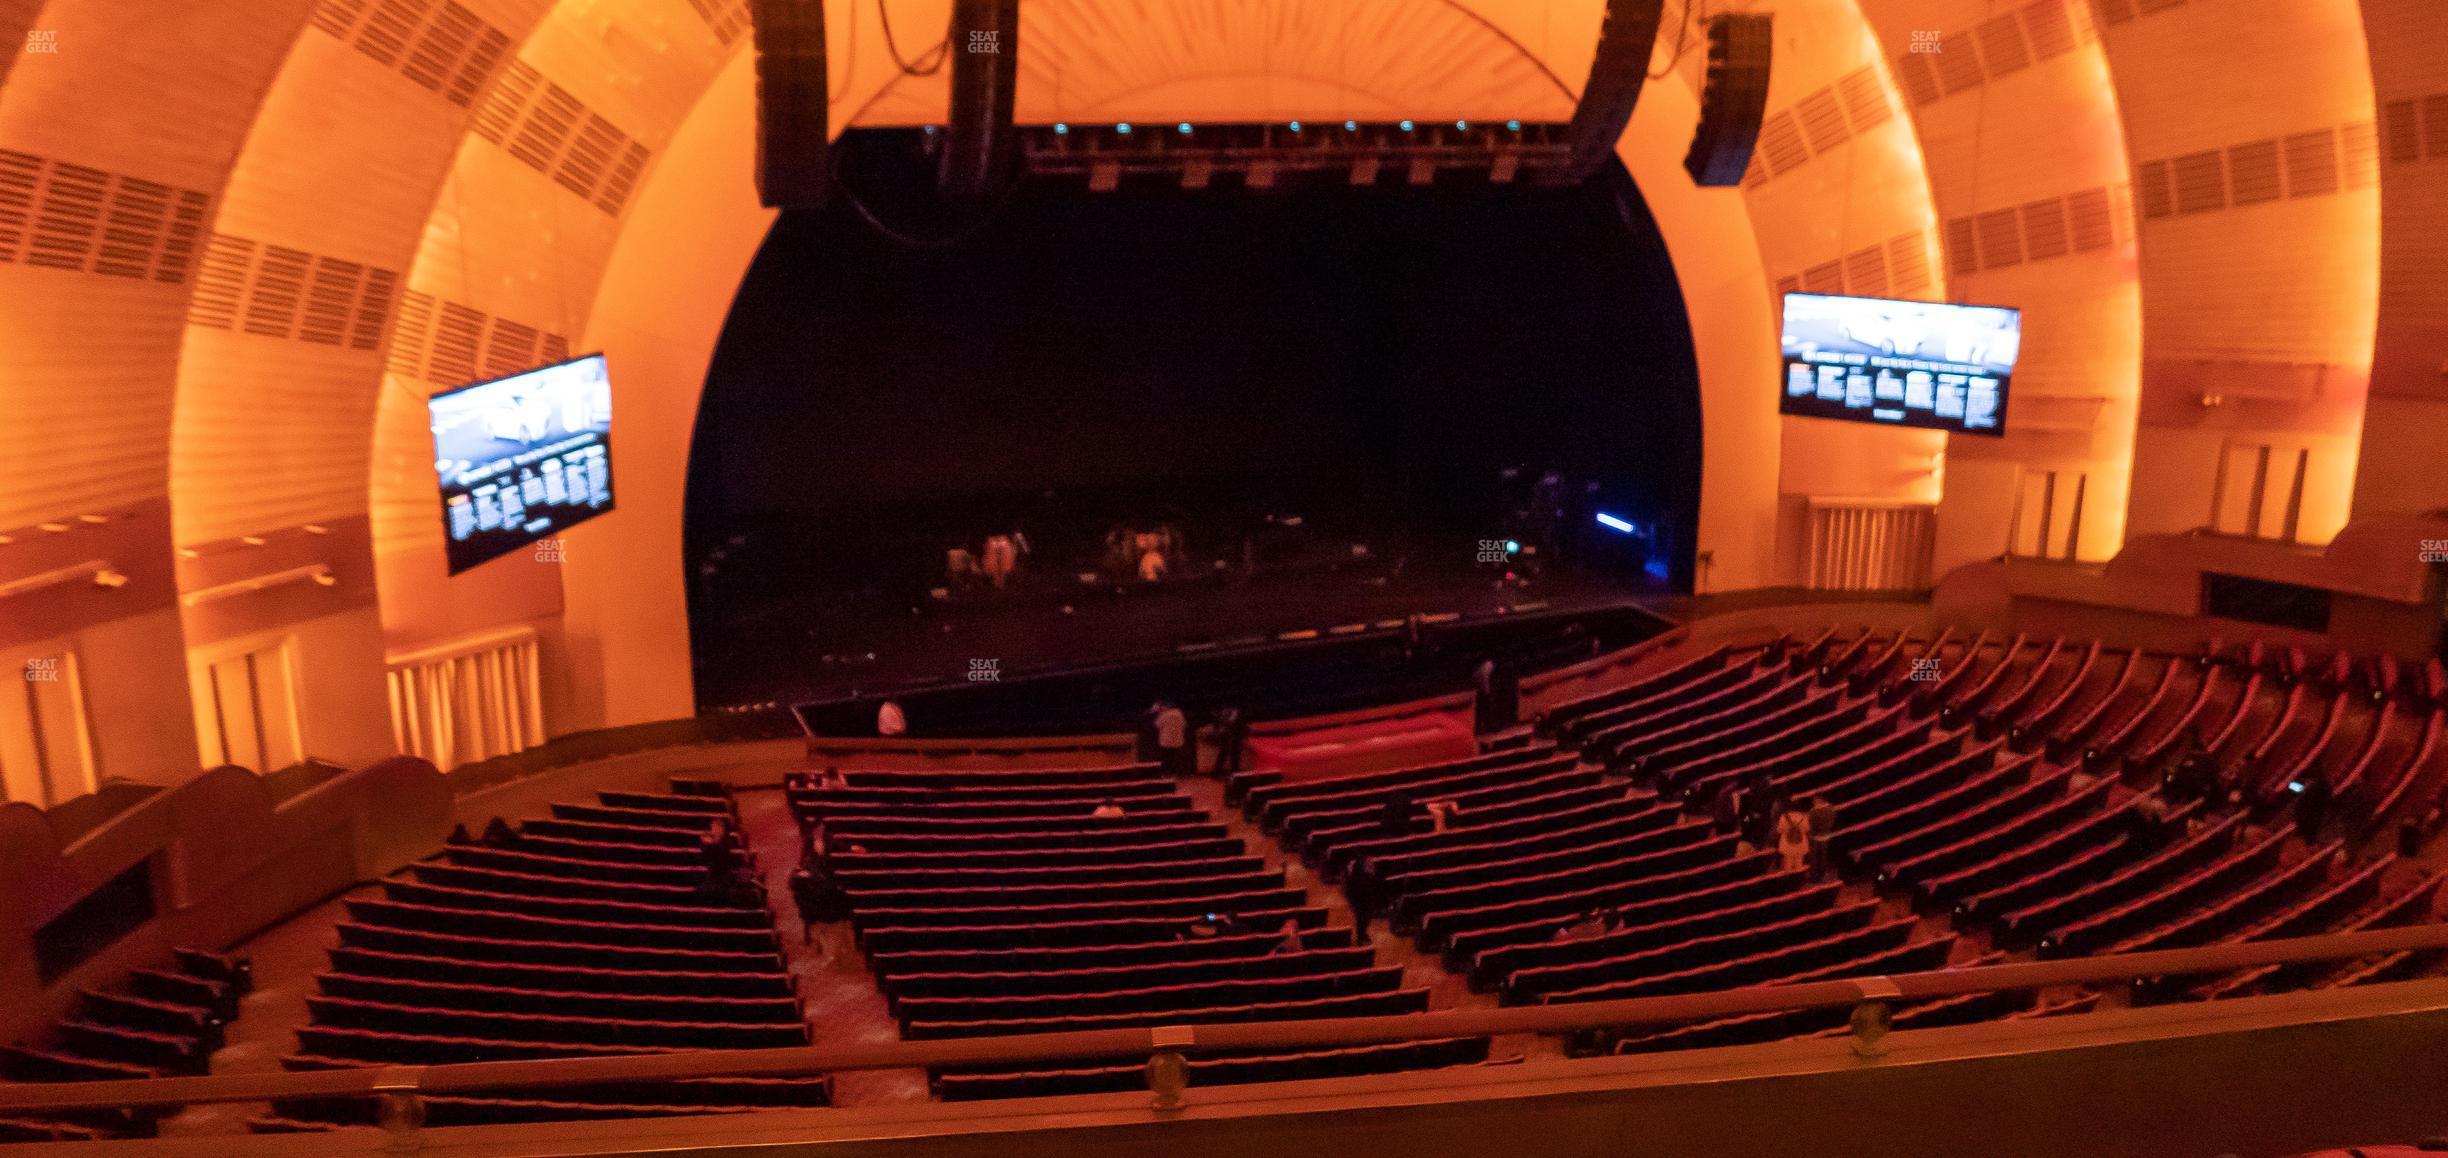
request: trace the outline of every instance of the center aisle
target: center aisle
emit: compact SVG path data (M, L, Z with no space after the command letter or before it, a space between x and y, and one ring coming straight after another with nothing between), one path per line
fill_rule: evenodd
M789 877L801 860L800 836L785 794L778 785L737 788L734 797L745 837L759 867L779 941L811 1032L811 1045L820 1048L886 1044L900 1041L898 1027L863 960L858 959L846 928L835 935L846 960L825 961L817 945L808 942L793 901ZM911 1069L846 1072L834 1075L833 1103L839 1107L926 1102L930 1097L924 1070Z

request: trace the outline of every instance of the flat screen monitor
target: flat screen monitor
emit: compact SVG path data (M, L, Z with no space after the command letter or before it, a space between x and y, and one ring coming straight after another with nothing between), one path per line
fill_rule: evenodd
M428 402L450 573L454 575L614 509L609 443L611 399L605 358L595 354L434 395Z
M2002 437L2005 433L2009 387L2020 344L2020 312L2010 308L1793 293L1784 296L1782 414Z

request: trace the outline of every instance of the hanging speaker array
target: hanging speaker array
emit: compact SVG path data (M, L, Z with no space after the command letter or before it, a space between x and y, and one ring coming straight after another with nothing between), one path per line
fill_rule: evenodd
M824 204L829 184L830 125L823 0L752 0L757 89L756 178L761 204L778 209L815 208Z
M1738 186L1750 163L1761 130L1767 100L1773 44L1773 15L1761 13L1720 15L1712 20L1708 28L1709 52L1702 115L1684 165L1697 185L1708 187Z

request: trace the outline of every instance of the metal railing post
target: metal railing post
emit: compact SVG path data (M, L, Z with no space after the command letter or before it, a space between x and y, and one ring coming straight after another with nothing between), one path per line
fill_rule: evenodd
M1156 1027L1150 1031L1151 1045L1155 1051L1147 1064L1148 1085L1154 1095L1151 1107L1160 1112L1178 1112L1185 1104L1183 1095L1189 1084L1187 1059L1181 1049L1194 1044L1195 1030L1186 1026Z
M377 1073L372 1086L378 1096L377 1125L387 1134L386 1153L411 1154L421 1150L421 1130L426 1120L426 1109L419 1092L424 1067L392 1067Z
M1875 1059L1885 1054L1883 1039L1892 1031L1892 1001L1902 996L1902 990L1887 976L1860 979L1857 984L1863 1000L1854 1006L1851 1014L1852 1048L1856 1056L1865 1059Z

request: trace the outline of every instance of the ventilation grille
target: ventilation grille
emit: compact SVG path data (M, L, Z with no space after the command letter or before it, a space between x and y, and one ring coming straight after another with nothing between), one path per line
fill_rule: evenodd
M690 0L691 5L705 22L718 40L727 47L735 43L752 28L748 0Z
M2038 0L1988 19L1970 31L1956 31L1939 36L1932 49L1916 49L1895 58L1893 69L1900 87L1916 108L1971 90L2072 50L2088 39L2088 34L2067 6L2068 0Z
M2184 6L2187 0L2094 0L2094 7L2100 21L2104 25L2123 24L2139 16L2152 14Z
M1778 293L1805 292L1880 297L1906 296L1930 289L1929 239L1926 233L1915 232L1901 235L1885 243L1857 250L1840 259L1815 265L1799 274L1779 278L1775 284Z
M397 324L394 328L385 368L392 373L451 387L486 378L503 376L540 365L566 360L571 352L568 338L532 326L491 315L460 303L438 300L430 295L412 291L401 295Z
M2406 142L2414 142L2418 153L2421 128L2410 123L2415 102L2398 102L2383 109L2381 123L2363 122L2239 144L2168 159L2140 161L2135 169L2138 213L2146 220L2210 212L2286 199L2325 196L2347 189L2370 188L2376 181L2383 125L2392 161ZM2448 156L2448 140L2441 150L2430 157ZM2443 108L2441 122L2448 125L2448 108Z
M1950 273L1959 275L2110 249L2118 237L2110 189L2097 188L1968 217L1949 219L1945 228Z
M2384 107L2373 150L2373 159L2383 156L2392 166L2448 159L2448 91L2390 102Z
M209 202L207 194L14 151L0 149L0 262L21 262L27 265L176 284L186 281Z
M1894 109L1875 67L1865 67L1841 77L1836 83L1808 94L1790 108L1769 114L1763 122L1758 148L1742 185L1751 189L1773 177L1780 176L1841 145L1864 131L1893 119Z
M1924 504L1869 503L1812 499L1808 517L1808 586L1818 590L1865 591L1916 591L1928 588L1934 542L1935 508Z
M565 88L546 79L531 66L520 60L509 65L477 111L472 128L477 136L508 151L514 158L607 213L619 216L649 156L648 150Z
M452 0L325 0L312 17L313 26L347 43L379 63L459 107L469 107L506 58L511 42L509 35Z
M186 318L190 325L362 350L376 350L392 303L398 278L393 271L215 232L208 239Z

